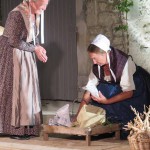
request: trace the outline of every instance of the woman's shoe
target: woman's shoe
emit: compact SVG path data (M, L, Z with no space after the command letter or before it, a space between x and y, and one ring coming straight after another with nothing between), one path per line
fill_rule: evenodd
M12 139L23 140L29 140L30 139L30 135L10 135L11 140Z

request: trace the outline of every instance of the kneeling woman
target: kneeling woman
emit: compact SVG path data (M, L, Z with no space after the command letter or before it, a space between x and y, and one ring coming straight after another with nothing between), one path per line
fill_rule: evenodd
M131 109L131 106L135 108L138 112L143 112L144 105L148 105L147 91L146 86L142 73L143 69L141 67L137 67L130 56L121 51L114 48L110 46L110 42L108 38L100 34L93 41L89 46L87 50L89 55L93 62L92 70L89 76L89 80L87 84L92 84L97 87L99 93L99 97L94 97L89 91L85 91L77 115L84 104L88 104L89 102L94 105L104 108L106 111L106 116L109 121L113 122L117 122L122 124L122 128L128 122L134 118L134 114Z

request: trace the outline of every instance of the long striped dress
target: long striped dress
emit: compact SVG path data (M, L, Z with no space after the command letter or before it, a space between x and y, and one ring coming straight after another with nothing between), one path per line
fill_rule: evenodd
M35 46L31 43L26 42L27 35L27 31L23 17L19 11L11 11L8 16L6 23L4 32L2 36L0 36L0 133L11 135L25 135L23 134L32 135L39 135L39 128L42 122L41 115L41 106L39 90L36 62L34 51Z

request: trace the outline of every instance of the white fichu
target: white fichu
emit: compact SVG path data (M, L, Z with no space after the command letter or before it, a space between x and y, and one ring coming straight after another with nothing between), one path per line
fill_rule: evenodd
M41 43L44 44L44 11L42 11L41 16L41 20L39 15L36 15L36 25L38 29L39 29L39 22L40 20L41 28L40 32L41 38ZM29 2L34 1L35 2L39 0L24 0L22 1ZM33 37L34 44L35 46L35 34L33 33L34 34L33 36L34 38ZM38 33L39 35L39 30L38 31L37 35Z
M41 43L44 44L44 11L42 11L41 16Z

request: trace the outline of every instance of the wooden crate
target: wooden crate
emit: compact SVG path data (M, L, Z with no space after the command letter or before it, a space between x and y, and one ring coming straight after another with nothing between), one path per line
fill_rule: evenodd
M43 125L43 139L45 140L49 140L48 135L53 133L54 134L59 134L76 135L81 135L86 137L86 142L89 147L91 144L91 136L93 135L97 135L107 133L115 132L115 137L116 139L120 139L120 125L118 124L110 124L112 125L101 126L103 125L98 125L94 127L90 128L91 127L86 128L72 127L56 126Z

